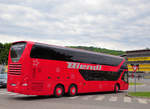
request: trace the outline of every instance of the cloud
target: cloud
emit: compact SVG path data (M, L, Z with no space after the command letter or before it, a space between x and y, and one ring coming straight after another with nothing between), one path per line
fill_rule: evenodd
M150 0L128 0L124 1L120 0L75 0L77 1L71 0L26 0L27 1L21 0L0 0L0 37L4 36L6 37L0 40L0 41L4 42L22 40L27 40L38 41L60 45L78 45L95 46L105 48L116 49L121 50L128 50L145 48L149 47L150 33L149 28L150 30Z

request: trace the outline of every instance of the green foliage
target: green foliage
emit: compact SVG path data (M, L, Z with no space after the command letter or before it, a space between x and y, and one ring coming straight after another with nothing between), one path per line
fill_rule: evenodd
M119 56L123 55L125 52L124 51L114 50L107 49L103 48L99 48L90 46L91 47L81 46L67 46L71 48L75 48L87 50L97 52L109 54Z
M145 85L142 83L136 83L137 86L138 85ZM131 82L131 83L128 84L130 85L135 85L135 83Z
M9 51L11 44L10 43L6 43L4 44L0 43L0 64L7 64L8 62L8 57Z
M132 96L141 97L145 97L150 98L150 92L129 92L128 95Z

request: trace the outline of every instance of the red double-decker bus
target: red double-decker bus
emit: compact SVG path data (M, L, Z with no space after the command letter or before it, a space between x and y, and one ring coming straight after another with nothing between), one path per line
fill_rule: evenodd
M117 92L120 90L128 90L128 70L124 58L117 56L108 55L100 53L92 52L84 50L74 49L70 48L44 44L33 42L23 41L13 43L10 49L8 60L8 80L7 87L8 91L28 95L55 95L56 97L60 97L67 93L72 97L78 93L101 92L108 91L113 91Z

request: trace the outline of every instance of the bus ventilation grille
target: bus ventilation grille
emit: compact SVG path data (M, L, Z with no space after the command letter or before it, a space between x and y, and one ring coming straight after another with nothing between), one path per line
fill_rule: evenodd
M16 75L20 75L21 74L21 70L22 66L21 64L10 64L9 67L9 74Z
M43 83L41 82L33 82L32 85L32 90L37 91L42 91L43 87Z

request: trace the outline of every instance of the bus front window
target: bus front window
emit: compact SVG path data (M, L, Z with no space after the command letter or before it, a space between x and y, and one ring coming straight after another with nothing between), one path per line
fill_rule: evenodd
M12 62L18 62L21 57L22 54L25 48L26 44L27 43L15 43L17 44L13 44L11 47L11 54L10 52Z

